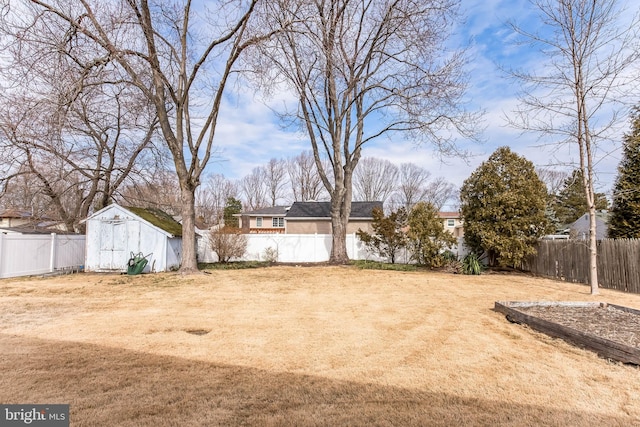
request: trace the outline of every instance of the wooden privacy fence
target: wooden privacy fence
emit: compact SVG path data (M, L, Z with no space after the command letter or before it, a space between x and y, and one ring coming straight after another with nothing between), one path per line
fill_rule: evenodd
M523 265L523 269L537 275L578 283L589 284L589 259L588 240L541 240L537 246L537 254L526 261ZM606 239L598 242L598 281L600 287L634 293L640 293L640 239Z

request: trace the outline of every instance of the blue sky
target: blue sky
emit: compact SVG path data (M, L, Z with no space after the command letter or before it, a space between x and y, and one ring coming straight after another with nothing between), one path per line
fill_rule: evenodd
M416 146L411 142L399 138L392 140L383 137L368 144L363 151L364 155L387 159L395 163L412 162L429 170L433 177L442 176L459 188L472 171L497 148L506 145L538 166L546 166L568 171L572 168L565 163L577 164L578 158L577 146L549 144L552 140L540 140L537 133L524 133L508 126L505 119L518 105L517 94L520 88L517 82L508 79L497 67L536 67L541 65L542 58L538 52L527 46L514 45L515 34L506 24L511 20L522 26L536 25L537 19L534 11L526 0L462 0L462 9L467 21L458 28L453 43L473 40L470 49L471 59L468 69L470 78L468 97L471 109L484 110L482 144L458 139L458 146L475 154L464 161L458 158L441 158L428 146ZM250 172L253 167L264 164L271 158L290 157L310 148L307 137L303 134L283 129L272 109L294 101L292 96L282 93L266 101L252 92L241 93L228 98L216 133L219 143L219 158L211 162L208 172L224 174L227 178L238 179ZM614 181L621 153L621 134L629 129L628 121L623 121L621 129L613 144L597 152L597 175L596 190L609 194ZM631 6L632 10L637 11L638 6Z

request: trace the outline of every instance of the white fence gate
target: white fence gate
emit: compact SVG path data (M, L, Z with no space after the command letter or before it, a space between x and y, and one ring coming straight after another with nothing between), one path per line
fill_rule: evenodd
M69 268L79 269L84 264L85 254L85 235L60 235L53 233L49 235L38 235L6 234L0 233L0 278L4 278L33 275L48 273Z

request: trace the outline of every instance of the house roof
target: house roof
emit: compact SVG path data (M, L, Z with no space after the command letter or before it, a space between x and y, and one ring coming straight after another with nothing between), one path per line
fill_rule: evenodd
M123 207L123 208L131 212L157 227L175 236L182 236L182 225L178 222L170 215L165 212L155 208Z
M606 212L596 212L596 239L599 240L606 238L608 233L608 222L609 214ZM590 214L586 213L569 225L569 228L575 232L581 234L589 234L589 215Z
M55 234L74 235L78 234L78 233L60 230L55 230L37 225L30 226L3 227L0 228L0 233L5 232L17 233L24 234L42 234L49 235L55 233Z
M0 214L0 218L23 219L30 219L34 218L32 213L33 212L9 208L11 209L4 209ZM51 219L48 215L41 215L36 218L41 219Z
M267 207L251 211L245 212L240 213L242 214L236 214L233 216L241 216L245 215L252 216L285 216L290 206L274 206L272 207Z
M320 219L330 218L331 202L294 202L286 215L287 220L296 219L309 219L313 218ZM350 219L371 219L373 209L377 207L381 209L383 208L383 202L377 201L372 202L352 202L351 209Z
M438 212L438 216L443 219L457 219L461 216L459 212L454 212L440 211L442 212Z
M4 209L0 214L0 218L31 218L31 212L26 211L22 211L14 209Z

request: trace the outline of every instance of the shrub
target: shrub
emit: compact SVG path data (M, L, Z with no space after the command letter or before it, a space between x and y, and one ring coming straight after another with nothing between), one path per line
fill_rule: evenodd
M397 253L406 246L407 239L405 231L407 220L407 214L405 208L400 208L386 216L380 208L375 208L372 212L373 220L372 222L373 234L370 234L360 229L355 233L358 237L365 245L369 249L381 257L388 258L392 264L395 263Z
M274 263L278 261L278 248L268 247L266 248L265 248L263 256L265 261L272 263Z
M471 275L480 275L483 269L483 266L480 261L478 255L474 253L469 253L463 258L462 265L462 270L464 274Z
M246 235L242 234L240 229L226 226L219 229L210 231L210 237L211 249L218 255L219 262L226 263L232 258L239 258L245 255L248 243Z
M441 267L447 264L447 260L443 257L443 249L453 247L457 241L453 235L443 228L441 220L438 215L438 211L431 203L419 202L414 206L409 215L408 220L409 229L407 233L408 241L408 246L412 253L412 259L422 265L432 268L436 268Z

